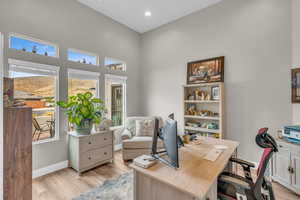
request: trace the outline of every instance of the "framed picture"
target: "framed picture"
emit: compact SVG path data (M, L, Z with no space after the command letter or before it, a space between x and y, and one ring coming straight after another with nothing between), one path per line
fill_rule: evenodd
M218 58L214 58L198 61L188 63L187 68L187 84L210 83L208 82L224 82L224 63L225 57L216 57Z
M297 69L292 69L291 73L292 87L292 99L291 97L292 103L300 103L300 68L295 68Z
M212 87L211 90L211 96L212 100L220 100L220 87L218 86L214 86L216 87Z

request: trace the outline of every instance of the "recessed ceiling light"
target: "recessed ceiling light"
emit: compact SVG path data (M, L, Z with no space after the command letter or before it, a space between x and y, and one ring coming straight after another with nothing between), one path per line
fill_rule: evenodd
M149 17L153 14L149 11L146 11L145 14L146 17Z

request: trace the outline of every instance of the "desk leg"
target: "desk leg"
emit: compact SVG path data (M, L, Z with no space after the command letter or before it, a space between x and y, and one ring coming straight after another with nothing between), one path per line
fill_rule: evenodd
M134 171L133 174L134 172L133 182L134 186L133 184L133 196L134 200L137 200L137 182L136 184L137 180L136 181L137 177L137 173L136 170L132 170Z
M236 174L237 174L238 166L237 164L229 161L225 169L223 170L229 172ZM233 158L237 158L237 150L235 150L235 151L232 155Z

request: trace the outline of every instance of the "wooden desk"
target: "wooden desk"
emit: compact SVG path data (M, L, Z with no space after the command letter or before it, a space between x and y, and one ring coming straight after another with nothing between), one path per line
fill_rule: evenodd
M138 167L133 164L131 166L134 170L134 196L135 200L217 200L217 179L219 174L224 170L228 163L231 156L235 153L239 143L234 141L214 139L201 139L201 145L191 144L187 145L179 150L180 169L176 170L165 165L159 162L151 168L145 169ZM213 147L215 144L220 144L228 146L228 147L219 157L214 163L203 158Z

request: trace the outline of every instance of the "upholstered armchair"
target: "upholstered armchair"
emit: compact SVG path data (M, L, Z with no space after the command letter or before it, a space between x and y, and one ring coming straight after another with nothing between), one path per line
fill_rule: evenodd
M128 117L125 123L125 127L121 134L123 150L122 151L123 155L123 159L124 161L131 160L141 155L148 154L152 153L151 152L152 144L152 140L154 132L155 122L155 117ZM163 126L163 119L158 117L159 121L159 127ZM161 140L158 143L158 148L163 148L163 144Z

